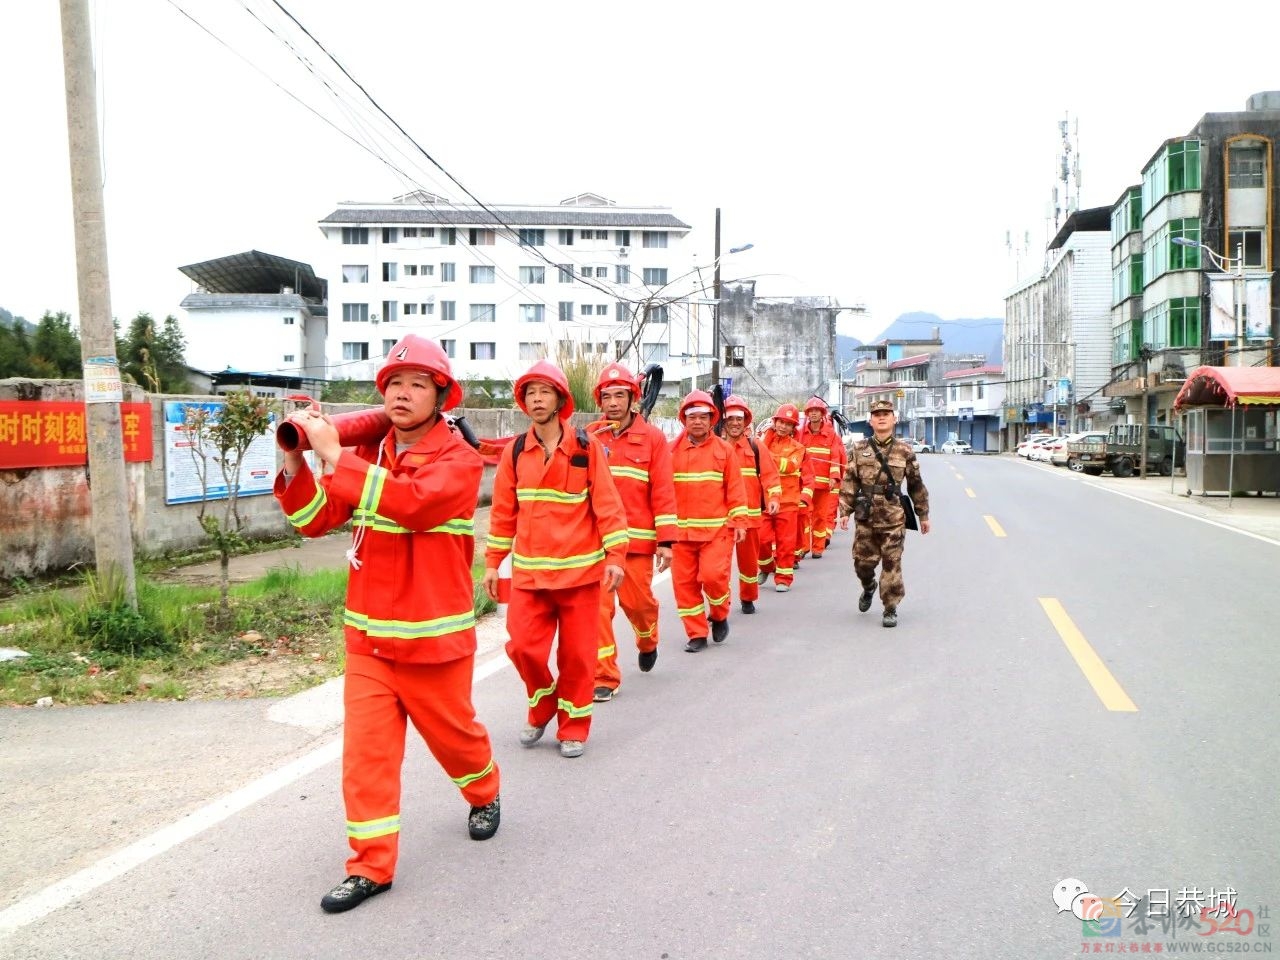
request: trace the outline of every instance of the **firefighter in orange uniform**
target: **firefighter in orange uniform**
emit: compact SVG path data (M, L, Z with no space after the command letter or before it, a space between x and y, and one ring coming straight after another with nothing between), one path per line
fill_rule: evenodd
M412 333L395 345L375 379L392 427L381 442L344 451L334 425L315 412L294 418L315 452L333 471L317 481L299 452L287 453L273 491L293 526L304 536L319 536L351 520L354 530L344 620L346 649L342 780L351 857L347 860L347 878L321 899L325 912L342 912L391 887L398 854L401 781L407 719L412 722L441 766L471 805L468 826L472 839L484 840L495 834L500 820L499 773L485 728L476 721L471 696L476 638L472 579L473 522L483 461L439 414L461 402L462 391L440 346Z
M771 518L778 513L781 484L776 465L767 451L762 453L758 443L750 436L752 414L743 397L732 395L724 401L723 436L732 445L740 463L747 508L747 535L736 546L740 608L744 614L755 614L755 602L759 596L759 575L761 555L760 529L766 517Z
M788 592L794 580L795 566L803 514L813 501L813 471L807 450L795 435L800 421L799 411L793 403L779 406L762 438L762 445L774 461L780 478L781 490L778 514L766 517L761 532L761 582L765 582L771 572L775 579L775 592Z
M608 468L607 455L599 443L568 423L575 407L565 375L556 365L541 359L515 382L515 401L533 422L529 430L511 444L499 460L491 507L484 587L491 598L497 600L498 567L509 552L513 557L512 591L506 619L510 638L505 650L526 685L529 706L527 724L520 734L521 745L532 748L554 716L562 757L581 757L590 731L601 589L614 592L623 580L628 536L626 514ZM556 635L558 676L553 675L548 662Z
M835 510L838 503L838 490L843 474L843 445L828 417L828 407L820 397L810 397L805 406L806 423L800 433L800 438L808 450L814 471L814 494L811 507L807 514L799 548L801 557L807 552L816 559L821 557L833 534Z
M676 602L688 639L684 650L697 653L707 646L708 619L712 641L720 644L729 636L730 580L733 546L745 539L747 510L739 464L731 446L711 432L719 414L709 393L696 389L683 400L679 414L685 430L671 445L676 496L677 540L673 551L672 578Z
M627 548L625 576L615 595L635 634L639 668L643 673L652 670L658 657L658 603L652 591L655 557L658 573L669 568L676 534L676 509L669 444L661 430L639 417L637 407L641 394L640 381L625 367L615 362L602 371L595 389L597 404L612 428L595 434L606 448L610 471L626 511L629 540ZM615 605L613 592L602 590L594 697L595 702L606 702L615 696L621 681L614 628Z

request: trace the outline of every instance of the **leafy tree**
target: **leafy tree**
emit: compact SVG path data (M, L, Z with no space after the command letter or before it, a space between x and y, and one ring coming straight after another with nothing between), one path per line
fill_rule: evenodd
M250 445L270 428L271 411L266 401L245 390L226 395L224 405L219 413L213 415L205 406L187 406L185 425L191 441L189 447L201 485L202 495L197 520L218 551L220 559L220 608L224 617L228 615L229 559L232 552L246 544L241 532L245 520L238 512L238 495L243 459ZM220 517L209 511L209 470L217 468L229 492Z
M509 409L514 406L512 381L493 378L473 378L463 382L464 394L461 406L470 409L481 409L496 408Z
M345 378L340 380L329 381L325 386L321 394L320 401L330 403L354 403L381 404L382 400L378 394L374 383L367 381L359 381Z
M0 378L17 377L28 377L32 375L31 360L31 346L24 324L15 321L12 326L7 323L0 323Z
M131 321L125 337L117 343L123 376L151 392L166 393L182 393L189 389L186 374L184 353L186 344L176 318L171 315L165 318L162 329L158 330L150 314L142 311Z
M37 325L30 342L31 352L30 361L34 376L69 379L79 379L82 375L81 341L77 333L72 327L69 314L61 311L55 314L46 312Z

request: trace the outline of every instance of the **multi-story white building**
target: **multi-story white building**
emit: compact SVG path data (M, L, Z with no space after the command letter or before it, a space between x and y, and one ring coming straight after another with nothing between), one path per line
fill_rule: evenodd
M397 340L411 331L442 343L459 378L513 380L536 359L593 356L605 362L621 356L638 369L651 362L667 363L675 352L670 345L689 340L690 304L709 295L699 289L711 276L698 277L684 243L690 227L663 208L623 207L589 193L549 206L462 206L420 191L387 203L344 203L319 222L331 252L323 268L332 278L324 359L327 379L371 380L383 357Z

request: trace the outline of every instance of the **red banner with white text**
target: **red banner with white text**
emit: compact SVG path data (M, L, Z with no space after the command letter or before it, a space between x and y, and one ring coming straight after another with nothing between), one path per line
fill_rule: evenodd
M74 401L0 401L0 470L40 467L81 465L87 463L86 404ZM121 411L124 460L132 462L150 461L153 457L151 405L147 403L121 403Z

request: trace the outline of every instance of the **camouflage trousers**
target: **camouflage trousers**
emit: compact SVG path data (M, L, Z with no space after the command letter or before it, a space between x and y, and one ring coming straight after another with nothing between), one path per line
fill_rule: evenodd
M879 593L883 607L887 610L896 608L905 596L905 587L902 574L901 561L906 529L901 525L885 528L858 523L855 529L853 548L853 558L855 573L864 588L869 587L876 579L876 569L880 566Z

